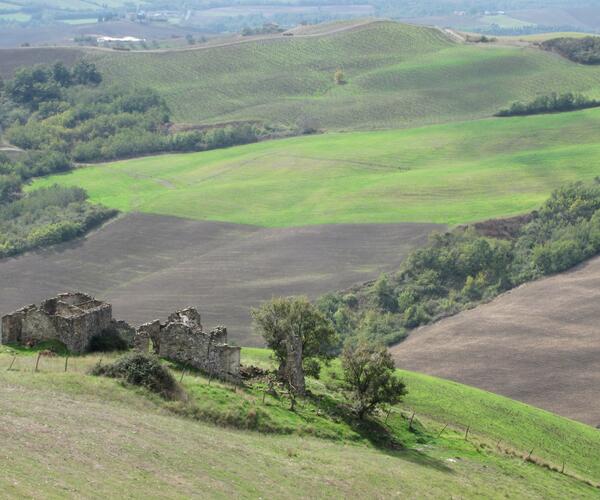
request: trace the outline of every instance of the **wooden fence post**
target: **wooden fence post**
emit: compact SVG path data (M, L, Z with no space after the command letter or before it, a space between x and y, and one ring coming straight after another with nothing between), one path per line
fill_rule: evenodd
M68 367L69 355L67 355L65 359L64 372L66 373L68 369Z
M415 414L414 410L413 412L410 419L409 426L409 430L412 430L412 426Z
M448 422L439 433L438 436L438 438L440 438L442 434L446 429L448 426Z
M38 368L41 355L41 350L39 353L38 351L38 356L37 356L35 368L35 372L38 372Z

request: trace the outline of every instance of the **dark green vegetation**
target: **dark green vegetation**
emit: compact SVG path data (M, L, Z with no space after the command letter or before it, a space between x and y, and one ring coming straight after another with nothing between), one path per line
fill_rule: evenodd
M364 419L366 415L371 414L384 405L393 405L399 403L406 394L406 384L395 375L395 366L390 353L385 347L365 340L361 340L357 342L349 342L345 347L341 357L341 361L346 387L350 392L350 399L353 404L353 408L359 419Z
M575 62L588 65L595 65L600 64L600 37L594 36L579 38L559 38L547 40L541 43L541 47L550 51L554 51Z
M65 141L60 142L57 134L52 136L40 127L26 128L38 117L49 115L63 108L64 112L69 105L62 99L68 88L79 92L81 88L97 85L101 81L101 77L93 65L81 61L70 70L58 62L52 67L37 67L18 71L14 78L6 83L0 95L0 126L9 126L8 135L22 146L31 150L12 159L0 152L0 257L10 256L29 250L69 240L81 235L116 214L116 210L88 203L86 193L82 188L51 185L34 193L23 193L23 184L33 177L68 171L72 167ZM19 130L27 130L31 142L25 141ZM27 125L23 126L18 123L26 121Z
M5 110L2 123L6 128L6 138L21 149L64 154L79 162L106 160L165 151L196 151L252 142L258 140L258 131L251 124L205 131L169 132L169 110L164 101L156 92L148 89L123 86L96 88L103 78L94 65L82 60L70 70L60 63L50 66L38 66L18 70L13 78L6 83L3 103Z
M499 111L496 116L501 117L520 116L538 114L562 112L598 107L600 106L600 101L594 99L590 99L580 94L567 93L559 95L554 93L548 96L541 96L528 103L515 102L509 108Z
M70 169L70 163L67 158L59 153L29 153L20 160L14 161L0 153L0 257L5 257L21 253L25 251L69 240L81 235L116 214L115 210L87 202L87 194L83 189L75 187L64 187L53 185L28 193L22 193L23 184L29 177Z
M460 228L448 233L433 236L429 245L412 253L395 274L383 275L376 281L348 291L326 296L321 299L320 307L334 323L342 338L356 335L392 343L401 340L409 330L489 300L502 292L539 277L563 271L600 252L600 183L589 184L576 183L557 190L541 208L532 214L531 221L519 228L513 238L499 239L480 235L474 228Z
M291 374L286 373L286 364L289 354L288 344L295 338L302 357L302 367L304 372L318 378L320 367L319 360L324 361L331 359L331 352L337 340L331 325L318 309L305 297L295 298L276 298L264 303L261 307L252 310L253 325L258 334L262 336L266 344L273 352L279 362L278 372L288 385L292 385ZM302 379L301 385L304 392L304 383Z
M598 490L592 487L600 471L596 453L600 437L594 429L495 395L450 382L407 372L398 373L410 391L403 402L363 423L345 417L341 372L337 362L324 369L320 380L308 379L312 396L298 401L295 412L290 411L288 397L263 392L267 387L258 379L236 388L186 371L181 384L189 395L188 403L167 401L149 392L102 377L86 377L85 372L98 361L97 355L70 359L68 371L64 374L64 357L42 358L38 373L32 373L36 357L19 354L10 372L5 370L14 357L4 349L0 356L0 407L4 420L1 429L6 459L11 465L0 479L6 497L56 493L58 487L87 496L115 496L135 482L137 493L167 497L192 496L201 490L210 495L279 494L295 498L300 490L303 497L405 495L419 497L453 495L468 498L497 498L514 495L524 498L595 498ZM272 370L275 366L268 351L243 349L243 362ZM35 491L27 479L32 469L39 470ZM179 367L167 365L178 380L182 373ZM95 476L95 486L81 477ZM260 430L262 434L241 431L248 429ZM41 399L54 403L39 405ZM93 463L80 457L93 457Z
M120 379L129 384L142 387L169 400L174 400L181 396L181 390L172 374L166 367L161 364L159 359L149 355L141 353L131 353L120 358L110 364L103 365L98 363L90 372L93 375Z

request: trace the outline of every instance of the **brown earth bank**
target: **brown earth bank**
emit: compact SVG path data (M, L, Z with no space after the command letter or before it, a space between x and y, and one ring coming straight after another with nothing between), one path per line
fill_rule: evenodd
M453 380L507 396L594 426L600 425L600 256L569 272L524 285L499 297L490 303L414 331L406 341L392 348L394 358L399 367Z
M0 261L0 314L5 314L21 306L39 301L60 292L78 290L90 293L113 304L114 316L137 325L158 318L165 319L172 310L187 306L197 306L206 326L226 325L230 333L230 339L239 345L260 345L262 340L252 333L249 309L274 296L307 294L311 298L376 277L382 272L395 269L410 250L426 242L430 232L444 228L431 224L398 224L332 225L274 229L225 223L197 221L146 214L128 214L106 225L82 239L18 257Z

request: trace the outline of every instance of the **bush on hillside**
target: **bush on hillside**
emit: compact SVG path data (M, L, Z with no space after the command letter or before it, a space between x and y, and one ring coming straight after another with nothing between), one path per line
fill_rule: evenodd
M532 115L536 114L564 112L596 107L600 107L600 101L587 98L580 94L567 93L559 95L555 93L548 96L541 96L529 103L514 102L509 108L499 111L495 116L502 117Z
M114 326L110 326L102 331L102 332L92 337L89 348L90 352L102 352L123 351L127 350L129 346L127 341L125 340Z
M546 50L557 52L563 56L575 62L592 65L600 64L600 37L594 36L579 38L573 38L565 37L548 40L541 43L541 47Z
M364 419L367 415L372 413L383 404L396 405L406 393L406 385L396 376L394 363L388 350L383 346L362 339L356 343L352 342L347 343L341 357L345 383L351 394L350 400L359 419Z
M91 370L91 374L97 376L102 376L121 379L129 384L142 387L161 396L165 399L173 400L180 398L182 390L168 369L161 364L158 358L145 353L131 353L120 358L112 364L102 365L97 365Z

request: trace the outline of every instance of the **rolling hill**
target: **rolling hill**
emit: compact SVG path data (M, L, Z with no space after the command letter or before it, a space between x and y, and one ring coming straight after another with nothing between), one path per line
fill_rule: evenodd
M314 498L355 496L384 498L409 496L423 498L456 495L466 498L535 498L597 498L598 459L595 451L600 445L600 436L594 429L507 399L464 386L407 372L401 372L411 391L405 402L393 412L393 426L407 427L399 411L416 411L418 427L430 435L427 444L411 443L405 448L381 448L362 440L352 442L296 435L268 435L217 426L173 415L159 400L110 380L83 375L87 367L98 361L97 357L77 358L69 373L62 373L62 360L56 360L60 370L53 370L53 360L46 360L37 374L27 368L36 357L21 358L17 370L0 372L0 435L4 444L0 465L7 472L0 477L4 497L70 495L96 498L117 496L177 498L198 496L218 498L234 496L242 498L272 495L293 498ZM240 405L246 413L267 412L279 418L299 418L283 408L287 405L269 398L266 405L251 389L236 390L217 382L209 386L205 377L187 374L184 384L190 393L201 396L203 404L224 405L221 411L227 411L226 401ZM260 363L265 354L256 350L244 351L244 362ZM524 460L532 446L537 447L532 461ZM2 369L12 356L0 354ZM468 441L464 439L465 424L472 426ZM32 470L36 470L36 484L30 480ZM559 473L565 461L565 474ZM304 412L302 402L297 412Z
M32 188L56 183L81 186L89 192L92 200L126 212L135 211L197 219L275 227L348 223L431 222L442 224L455 224L522 213L536 208L554 188L574 180L589 180L600 174L597 162L600 152L597 138L600 131L600 110L504 119L489 119L406 130L329 134L274 141L200 153L149 157L80 168L68 174L39 179Z
M0 74L7 78L18 64L53 61L62 57L85 56L95 61L105 75L107 83L127 83L155 88L164 96L173 111L174 121L196 124L211 124L243 120L256 120L295 126L308 124L329 130L358 130L406 127L486 117L515 100L528 100L537 95L551 92L580 91L593 97L599 95L600 68L577 65L558 56L534 48L485 44L464 44L436 29L382 21L358 22L334 24L299 31L293 36L272 36L255 39L235 39L216 46L203 46L181 50L123 52L99 49L16 49L0 51ZM343 69L346 79L345 85L335 85L333 76L337 68Z
M196 123L214 123L242 120L260 120L293 124L309 120L322 128L338 130L405 127L488 116L512 101L554 91L583 91L597 94L600 80L600 68L582 67L556 56L536 49L462 44L435 29L388 22L375 22L341 30L306 36L284 37L200 50L159 53L100 54L96 61L110 82L130 81L158 89L167 99L177 121ZM332 78L337 68L343 68L347 84L336 86Z
M571 271L524 285L501 296L489 303L414 331L406 341L391 349L398 366L462 382L504 395L595 426L600 425L600 408L597 397L597 388L600 383L600 333L597 327L600 317L598 302L600 298L600 258L596 258Z

